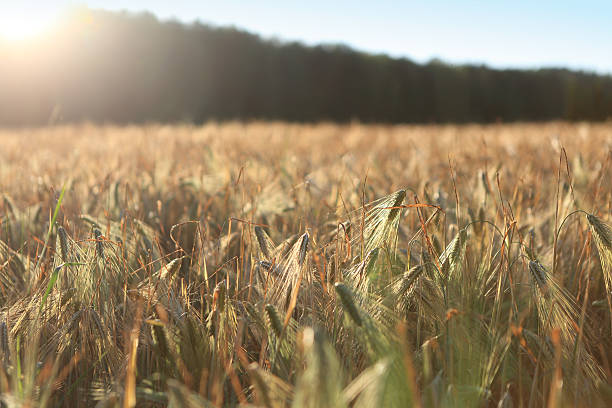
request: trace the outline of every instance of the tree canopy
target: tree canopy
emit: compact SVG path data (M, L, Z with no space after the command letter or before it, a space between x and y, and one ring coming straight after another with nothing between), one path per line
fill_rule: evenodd
M0 125L41 124L60 121L83 121L124 123L188 121L198 123L212 119L266 119L296 121L348 121L405 123L570 120L604 120L612 117L612 77L564 69L502 70L470 65L455 66L436 61L425 64L357 51L341 45L308 46L266 39L234 28L220 28L198 23L161 22L149 14L132 14L97 11L83 11L74 14L62 28L35 43L19 46L0 43Z

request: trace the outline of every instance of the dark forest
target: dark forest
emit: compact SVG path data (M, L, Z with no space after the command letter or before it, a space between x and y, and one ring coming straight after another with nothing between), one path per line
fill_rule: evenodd
M197 23L161 22L151 15L86 11L72 15L70 24L34 44L16 49L6 44L0 44L3 63L0 67L0 125L38 125L62 122L94 121L103 123L182 122L200 123L208 120L257 119L307 122L324 120L393 123L423 123L570 120L606 120L612 116L612 77L564 69L506 70L491 69L485 66L453 66L440 61L418 64L408 60L360 52L341 45L306 46L302 44L270 40L233 28L219 28Z

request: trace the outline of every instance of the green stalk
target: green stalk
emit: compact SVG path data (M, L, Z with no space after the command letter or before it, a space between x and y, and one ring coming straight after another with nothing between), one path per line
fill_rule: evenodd
M51 221L49 225L49 229L47 235L43 248L35 266L35 270L37 270L41 262L44 257L48 243L50 239L53 228L54 225L62 203L65 192L65 184L64 184L57 202Z

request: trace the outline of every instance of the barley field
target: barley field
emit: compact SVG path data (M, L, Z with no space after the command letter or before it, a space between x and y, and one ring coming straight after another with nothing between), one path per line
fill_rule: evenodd
M229 122L202 125L97 126L92 124L0 130L0 383L2 406L143 407L604 407L612 405L612 124L568 123L443 126L397 126Z

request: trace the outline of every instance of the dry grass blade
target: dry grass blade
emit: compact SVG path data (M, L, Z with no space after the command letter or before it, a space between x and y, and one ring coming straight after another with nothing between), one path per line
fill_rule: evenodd
M125 391L123 404L123 408L131 408L136 406L136 375L137 353L139 341L140 328L143 310L143 306L139 305L137 308L132 329L131 329L129 337L129 344L128 359L125 383Z

